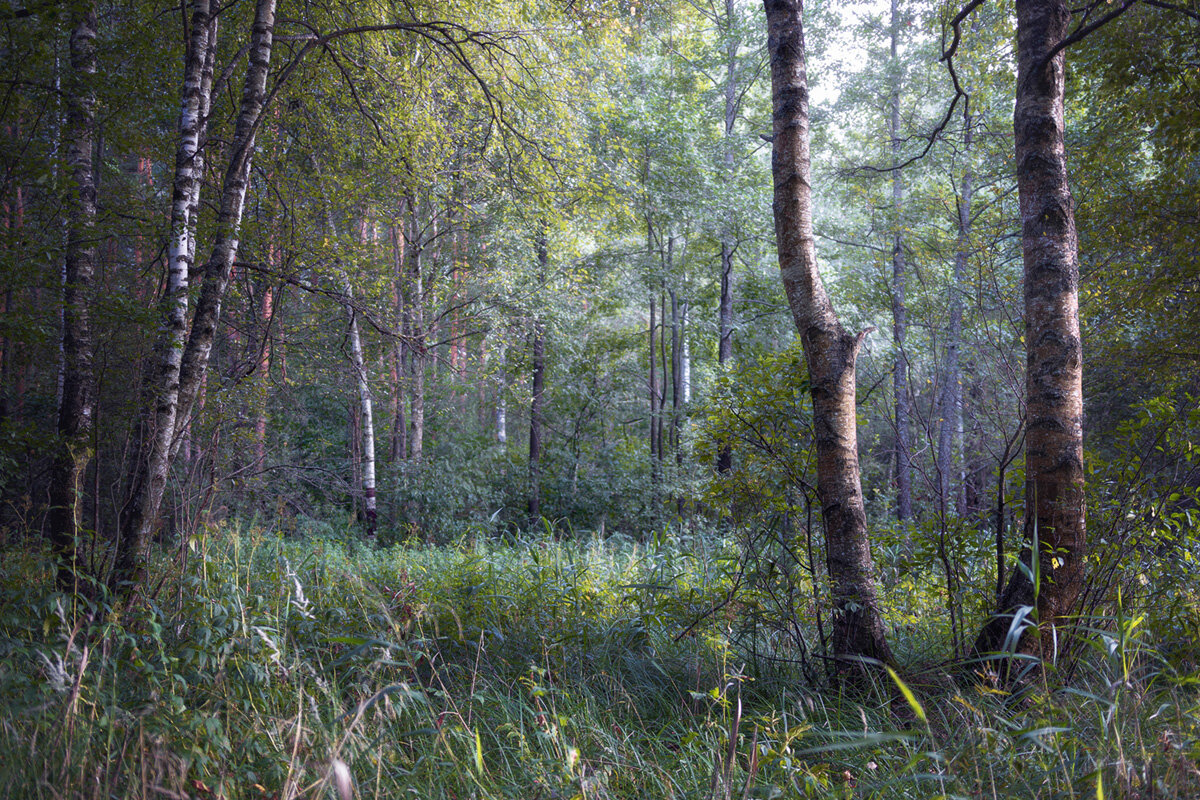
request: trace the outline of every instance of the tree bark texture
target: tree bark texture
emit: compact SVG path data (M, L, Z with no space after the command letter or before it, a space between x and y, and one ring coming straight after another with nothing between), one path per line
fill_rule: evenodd
M73 11L69 41L70 70L66 84L67 113L64 134L67 164L73 184L67 195L67 238L63 279L62 354L62 388L57 421L58 442L51 470L49 522L49 541L59 560L58 585L65 590L73 588L75 548L80 529L80 495L90 455L95 401L93 366L94 347L89 310L97 252L96 239L97 196L93 158L96 95L95 91L97 18L94 3L83 4Z
M854 657L868 657L888 662L891 658L877 596L867 533L857 450L855 362L861 339L849 333L840 324L817 269L812 224L809 141L809 92L807 83L802 0L765 0L773 102L773 207L781 276L806 357L813 401L818 485L826 535L828 569L832 585L834 607L833 650L841 673L855 669Z
M166 296L167 322L156 389L155 419L150 442L139 462L121 524L118 551L109 585L125 594L141 582L147 545L158 516L170 466L184 437L179 435L188 423L206 372L226 292L239 246L239 234L257 130L263 111L272 51L276 0L257 0L252 31L247 72L222 187L214 245L202 271L202 283L186 342L180 345L184 327L178 321L186 318L186 273L191 256L185 241L194 225L199 176L195 168L193 138L203 134L191 128L203 125L198 113L193 122L188 110L207 108L202 85L211 86L211 70L205 68L211 43L198 28L214 32L206 24L195 27L187 65L176 166L185 168L177 177L172 212L172 279L177 293Z
M1082 356L1078 309L1078 245L1072 197L1068 185L1064 138L1064 52L1060 52L1047 62L1046 54L1069 34L1070 10L1063 0L1017 0L1018 72L1014 124L1017 177L1022 221L1027 359L1026 392L1027 411L1024 563L1031 565L1035 555L1041 585L1031 585L1024 570L1014 570L1005 589L1000 611L1006 614L1021 606L1036 605L1040 634L1037 642L1024 641L1021 648L1050 655L1052 628L1072 612L1083 583L1086 535L1082 433ZM1011 620L1001 616L988 621L975 644L978 652L996 651L1005 638Z
M175 429L179 395L179 375L188 329L189 281L194 269L195 233L202 177L202 140L212 72L204 68L213 63L215 21L211 15L210 0L196 0L191 19L191 33L186 56L176 152L167 269L167 282L160 306L162 321L155 344L154 355L155 371L149 376L143 403L138 461L133 471L121 522L122 535L148 536L148 532L130 534L154 523L147 516L156 516L161 503Z

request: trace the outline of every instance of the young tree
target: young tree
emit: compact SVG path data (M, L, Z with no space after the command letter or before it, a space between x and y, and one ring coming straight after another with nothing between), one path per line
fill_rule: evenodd
M739 65L738 52L741 38L737 35L738 21L734 0L725 0L725 12L721 27L725 36L724 112L723 123L723 165L727 179L731 180L735 167L734 139L740 101L739 86ZM733 297L733 265L736 246L731 229L721 231L720 251L721 276L720 281L718 363L724 367L731 367L734 320ZM719 447L716 468L719 473L728 473L732 466L732 451L730 443L726 442Z
M93 352L94 346L89 309L97 252L94 234L97 212L96 185L93 158L96 94L95 90L97 21L95 5L91 1L72 7L69 46L70 66L66 83L67 116L64 131L68 166L73 184L69 193L65 266L63 270L62 367L57 429L59 440L52 467L49 525L49 540L61 562L57 579L61 588L70 588L74 580L73 560L79 529L79 501L91 446L90 437L94 420Z
M892 161L892 201L895 218L891 245L893 341L895 346L893 365L894 421L896 432L896 516L903 523L913 517L912 492L912 449L910 429L910 399L908 383L909 364L906 349L907 315L906 294L908 272L903 234L902 213L904 202L904 178L900 163L901 147L901 94L902 74L898 51L902 19L898 0L891 0L889 25L891 88L888 128Z
M545 375L546 368L545 353L545 322L535 314L530 333L532 384L531 391L528 448L528 469L529 475L528 510L530 525L535 525L542 515L541 500L541 463L543 447ZM545 222L540 224L535 243L537 263L537 279L539 285L544 285L548 277L548 242Z
M350 355L351 364L359 401L361 426L361 487L367 536L374 536L377 516L375 440L375 433L372 398L367 367L364 359L361 335L353 300L353 289L348 277L343 274L342 290L347 300L345 307L348 319Z
M971 246L973 175L970 163L973 119L969 104L964 109L963 119L964 125L962 145L964 166L957 198L957 233L951 283L948 289L949 301L949 315L940 381L940 393L937 406L940 420L936 457L937 493L943 517L953 509L960 515L965 513L965 492L959 475L955 475L955 442L961 446L963 431L963 398L960 354L963 332L963 293Z
M765 0L773 102L772 170L774 187L774 213L780 270L788 301L804 348L813 401L818 485L826 535L827 557L835 610L832 646L841 673L853 670L856 656L888 661L891 657L875 587L860 478L857 444L855 362L863 335L854 336L841 325L817 269L812 223L809 141L809 95L803 22L803 0Z

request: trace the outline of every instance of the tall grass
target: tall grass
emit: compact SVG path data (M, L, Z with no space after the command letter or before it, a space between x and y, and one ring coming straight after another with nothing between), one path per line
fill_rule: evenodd
M56 592L43 554L13 545L0 556L0 797L306 798L343 796L401 798L1096 797L1200 797L1200 712L1194 675L1179 673L1163 658L1135 612L1092 622L1089 651L1070 686L1036 685L1015 696L975 682L959 683L929 657L940 627L915 615L930 602L908 590L894 598L897 613L919 620L907 634L924 654L864 692L847 697L784 672L754 675L727 639L738 608L727 602L733 571L721 542L557 541L545 535L376 550L331 538L288 541L267 529L234 529L197 541L184 560L156 565L164 579L153 598L122 609L72 600Z

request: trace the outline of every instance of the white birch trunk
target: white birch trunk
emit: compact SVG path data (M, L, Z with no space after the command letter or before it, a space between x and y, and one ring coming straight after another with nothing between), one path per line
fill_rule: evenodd
M205 375L221 311L221 307L239 245L239 233L257 129L263 111L273 43L276 0L257 0L246 76L220 200L215 243L203 270L203 281L186 344L167 347L158 378L159 395L152 445L139 463L134 488L125 511L111 585L124 594L140 584L144 566L144 552L157 519L170 465L183 441L180 435L189 419ZM178 253L173 269L186 264L189 249L188 224L192 219L193 195L173 203L173 247ZM188 105L189 81L203 88L208 46L193 51L185 77L185 109ZM182 300L168 296L169 320L181 313L186 319L186 295ZM181 114L180 151L192 145ZM183 234L175 226L177 210L184 209ZM199 179L184 172L184 187ZM204 24L209 33L195 32L196 37L210 37L214 31ZM173 328L168 340L177 341L180 333ZM176 273L173 280L187 280ZM196 103L202 93L196 89Z
M364 503L367 536L374 536L377 518L375 441L373 417L373 405L358 323L352 301L352 287L344 272L341 276L344 291L347 301L345 307L349 323L350 356L358 394L361 417L361 457L361 491Z

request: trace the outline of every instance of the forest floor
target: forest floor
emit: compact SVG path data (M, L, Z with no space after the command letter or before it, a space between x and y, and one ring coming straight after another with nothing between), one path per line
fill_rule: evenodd
M898 672L876 671L871 683L844 694L831 689L812 650L813 620L767 625L755 595L730 590L756 584L725 542L695 539L558 541L546 535L376 549L333 537L288 538L256 527L223 530L158 565L152 598L120 609L75 603L54 592L46 554L21 542L5 544L0 564L0 798L337 798L337 775L348 774L359 798L519 798L523 800L627 798L1179 798L1200 796L1200 698L1195 641L1159 641L1143 615L1128 611L1088 626L1069 668L1045 670L1015 693L999 689L944 660L951 647L938 590L902 580L886 589Z

